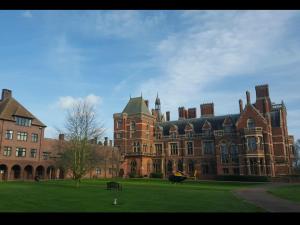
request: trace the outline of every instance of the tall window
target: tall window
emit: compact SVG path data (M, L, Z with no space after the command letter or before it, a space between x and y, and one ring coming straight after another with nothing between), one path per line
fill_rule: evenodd
M247 149L250 151L255 151L257 148L256 142L256 138L254 137L248 137L247 140Z
M116 139L121 139L122 137L122 133L116 133Z
M117 128L122 128L122 120L117 120L116 125Z
M221 144L220 148L221 152L221 162L224 163L228 163L229 161L229 156L227 146L226 144Z
M193 155L193 142L187 142L187 154L189 155Z
M37 149L31 149L30 154L31 159L32 158L36 158L37 153Z
M33 143L34 142L38 142L38 134L32 133L31 138Z
M170 138L174 138L172 139L176 138L176 132L171 132L170 136L172 137Z
M191 161L188 163L188 170L190 174L193 174L195 170L194 163L195 162Z
M161 172L161 165L160 160L154 160L153 163L153 168L154 172L158 173Z
M31 122L32 120L27 118L19 117L15 117L16 119L16 124L22 126L31 126Z
M254 128L255 127L255 123L253 119L251 118L250 117L247 121L247 127L250 128Z
M239 163L238 147L236 144L232 144L231 147L231 156L232 162L237 163Z
M135 121L131 121L130 129L133 130L137 129L136 128L136 124Z
M178 167L177 165L178 171L181 171L182 173L183 169L183 161L182 160L178 160Z
M162 144L155 144L155 146L156 154L161 155L162 153Z
M143 147L143 152L147 152L147 144L144 144Z
M7 130L5 134L5 138L11 140L13 139L13 131L11 130Z
M136 168L137 164L135 160L131 161L131 171L132 173L136 173Z
M97 175L101 174L101 168L96 168L96 173Z
M16 148L16 156L19 157L25 157L26 155L26 149L24 148Z
M171 160L169 160L167 166L167 170L169 173L172 172L173 168L173 164Z
M27 133L25 132L18 132L17 135L17 140L26 141L27 141Z
M11 152L12 148L10 147L5 146L4 148L3 155L8 157L11 156Z
M186 137L188 138L192 138L193 136L193 132L191 131L186 131Z
M50 155L50 153L48 152L43 152L43 156L42 154L43 160L48 160Z
M170 143L171 153L171 155L178 155L178 147L177 143Z
M211 141L203 141L203 144L204 154L213 154L214 152L214 143Z
M134 142L133 145L133 151L136 152L140 152L140 143L138 142Z
M156 132L155 137L156 135L156 139L161 139L161 133L160 132Z

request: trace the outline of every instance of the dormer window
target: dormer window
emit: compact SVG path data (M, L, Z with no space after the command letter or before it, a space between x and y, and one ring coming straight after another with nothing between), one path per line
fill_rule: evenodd
M251 118L250 117L247 121L247 127L250 128L254 128L255 127L255 123L253 119Z
M21 117L17 117L16 115L15 120L16 118L16 124L22 126L31 126L31 124L32 120L28 118Z

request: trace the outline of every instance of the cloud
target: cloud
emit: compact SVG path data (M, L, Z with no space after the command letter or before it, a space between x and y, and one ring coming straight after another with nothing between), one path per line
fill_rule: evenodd
M26 11L22 13L22 16L26 18L32 18L33 16L30 10L26 10Z
M102 100L103 99L99 96L93 95L95 94L91 94L83 98L80 97L76 98L75 98L71 96L66 96L60 97L56 105L60 108L63 109L70 109L75 104L81 101L85 101L90 104L95 106L101 104Z
M190 12L184 12L181 16L181 23L186 25L186 29L180 32L173 33L157 44L156 53L155 57L159 59L161 72L162 75L153 77L142 83L137 90L136 95L142 91L148 96L155 96L158 90L161 99L168 99L165 106L170 110L176 112L178 106L201 100L206 101L210 100L215 101L214 85L234 77L250 77L267 68L300 60L300 55L296 53L299 48L294 42L286 43L284 38L291 20L296 13L293 11L272 12L268 11L220 11L197 12L194 11ZM231 91L233 95L238 93L241 95L239 88L235 91ZM222 87L222 92L225 92L226 85ZM213 95L207 96L208 91ZM224 98L222 104L225 105Z
M58 134L58 133L56 129L50 126L48 126L47 128L46 126L45 133L45 137L48 138L57 138Z

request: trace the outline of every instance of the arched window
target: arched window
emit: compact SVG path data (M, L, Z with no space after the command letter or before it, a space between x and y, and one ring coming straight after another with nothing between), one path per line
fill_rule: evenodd
M136 173L136 168L137 164L135 160L132 160L131 163L131 171L132 173Z
M255 127L255 123L253 119L254 118L249 118L247 121L247 127L250 128L254 128Z
M229 161L229 156L227 146L225 143L220 145L221 158L221 162L224 163L228 163Z
M231 156L232 162L237 163L239 163L238 147L236 144L232 144L231 147Z

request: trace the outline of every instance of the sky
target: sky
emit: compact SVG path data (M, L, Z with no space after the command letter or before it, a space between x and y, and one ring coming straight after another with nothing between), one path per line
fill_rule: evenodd
M142 95L144 99L148 99L150 108L154 108L154 102L158 92L161 102L162 112L171 111L171 120L178 119L178 107L183 106L187 108L196 107L198 118L200 114L200 104L214 102L216 115L239 113L238 99L246 102L245 91L250 90L252 104L255 102L255 85L269 84L271 102L279 103L283 100L287 108L289 134L294 135L297 140L300 136L300 11L191 11L124 11L36 11L0 11L0 89L6 88L12 90L14 97L47 126L45 133L45 137L58 138L57 129L63 129L66 112L74 102L85 99L95 106L97 113L97 120L106 127L105 136L113 139L113 114L122 112L130 97L137 97Z

